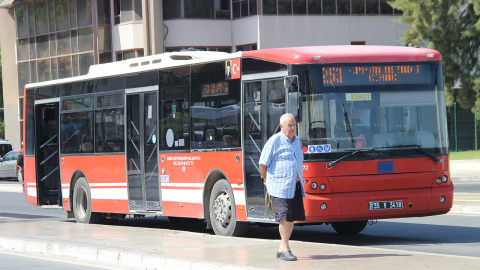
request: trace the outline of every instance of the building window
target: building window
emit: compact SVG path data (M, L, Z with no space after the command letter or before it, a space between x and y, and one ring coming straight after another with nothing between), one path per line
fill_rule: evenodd
M247 45L242 45L236 46L236 50L237 52L240 51L246 51L257 50L257 44L245 44Z
M117 61L121 61L134 58L143 57L144 55L144 50L142 49L134 49L136 50L120 51L121 52L117 51L116 54L116 59Z
M366 42L364 41L351 41L351 45L366 45Z
M165 52L177 52L183 50L192 50L211 51L215 51L222 52L231 53L231 47L166 47L165 50Z
M257 14L257 1L255 0L233 0L232 5L233 14L233 18L252 16Z
M280 14L309 14L313 15L323 14L327 15L331 14L350 15L375 14L394 15L401 15L402 11L395 11L387 2L391 0L263 0L263 14L267 15L271 14L275 15ZM236 10L235 2L240 2L243 0L233 0L234 5L233 8L233 18L239 17L244 15L239 15L240 10Z
M169 0L167 1L163 1L163 15L164 19L187 18L198 18L221 19L230 19L230 0ZM242 0L248 2L256 2L256 0ZM234 0L235 2L239 2L238 0ZM256 12L256 6L255 8L255 14ZM249 11L246 9L247 13Z
M116 24L134 21L142 21L142 0L114 0L114 23Z
M96 58L98 63L110 62L112 58L111 47L110 6L110 0L55 0L17 0L15 4L15 18L17 26L17 62L19 90L19 96L22 97L25 84L45 81L87 74L90 66L94 64ZM94 54L94 44L93 11L92 4L97 4L98 31L98 47L97 58ZM134 8L136 1L131 1Z

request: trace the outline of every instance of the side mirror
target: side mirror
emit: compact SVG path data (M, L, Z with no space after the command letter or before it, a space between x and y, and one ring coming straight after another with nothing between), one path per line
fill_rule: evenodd
M289 92L288 95L288 113L290 113L294 116L297 123L302 122L303 116L303 110L302 105L303 107L302 98L302 94L299 92Z

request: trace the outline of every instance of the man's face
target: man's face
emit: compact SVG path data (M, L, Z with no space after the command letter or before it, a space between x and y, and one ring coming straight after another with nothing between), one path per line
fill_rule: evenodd
M295 136L296 128L296 122L293 116L287 116L282 124L280 124L281 130L283 134L284 134L291 139Z

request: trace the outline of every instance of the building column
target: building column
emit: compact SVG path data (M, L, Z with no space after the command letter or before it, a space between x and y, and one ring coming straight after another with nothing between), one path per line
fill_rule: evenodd
M164 34L163 11L163 0L142 0L142 9L144 40L144 56L151 55L160 54L164 52Z
M8 9L0 8L0 39L1 43L2 76L3 84L4 112L5 134L5 139L12 142L14 149L20 149L21 141L19 114L19 108L18 104L19 100L19 95L18 76L16 58L16 29L14 13L14 7Z

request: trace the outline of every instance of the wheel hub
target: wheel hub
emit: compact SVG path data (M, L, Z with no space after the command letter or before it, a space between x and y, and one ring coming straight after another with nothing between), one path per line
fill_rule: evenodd
M228 226L230 224L231 220L232 212L231 205L231 201L227 193L223 192L218 194L215 200L214 206L215 214L215 218L216 222L224 228Z

